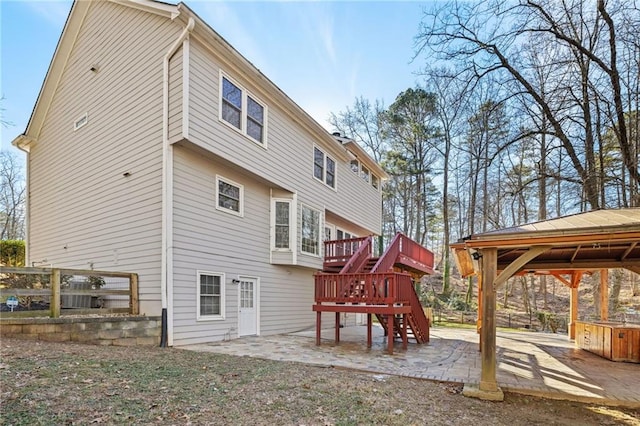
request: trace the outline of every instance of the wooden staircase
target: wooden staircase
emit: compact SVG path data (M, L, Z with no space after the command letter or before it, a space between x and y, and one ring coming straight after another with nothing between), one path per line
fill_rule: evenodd
M393 341L396 337L401 338L405 347L409 336L419 343L427 343L429 339L429 323L413 285L413 280L429 273L433 273L433 253L399 232L380 258L373 255L373 237L325 242L325 260L322 272L315 274L316 288L316 304L312 307L317 313L317 330L316 343L320 345L320 313L325 312L336 312L336 342L339 341L339 312L367 313L368 318L368 344L371 345L371 315L376 315L388 338L389 353L393 352Z

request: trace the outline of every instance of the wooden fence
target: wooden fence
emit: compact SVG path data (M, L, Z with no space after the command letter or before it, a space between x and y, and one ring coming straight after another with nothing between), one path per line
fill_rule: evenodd
M134 315L139 314L138 290L138 276L134 273L88 270L52 268L30 268L2 267L0 271L0 300L6 301L8 297L14 296L18 298L41 298L49 300L49 309L51 318L57 318L66 313L78 314L93 313L128 313ZM13 287L9 277L39 275L48 277L45 283L40 282L33 285L18 284ZM78 296L90 302L88 306L82 306L69 309L63 305L62 301L74 301L73 296ZM109 300L116 300L128 298L128 307L105 307L100 305ZM124 288L117 284L111 284L104 279L127 279L129 284ZM85 278L79 281L77 277Z

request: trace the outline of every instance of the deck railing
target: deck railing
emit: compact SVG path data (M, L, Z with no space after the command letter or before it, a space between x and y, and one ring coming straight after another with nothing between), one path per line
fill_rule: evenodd
M340 262L347 262L360 247L363 244L370 240L371 237L362 237L358 238L337 240L324 241L324 260L325 264L328 264Z
M337 274L316 273L315 278L315 303L354 303L377 304L391 304L398 303L407 304L411 301L413 289L411 276L407 274L389 272L381 273Z
M49 268L31 268L1 267L0 272L0 298L7 301L11 298L17 302L16 310L35 315L49 313L49 317L56 318L63 314L108 313L127 313L135 315L139 314L138 291L138 276L134 273L88 270ZM36 300L44 309L31 309L31 304L35 304Z

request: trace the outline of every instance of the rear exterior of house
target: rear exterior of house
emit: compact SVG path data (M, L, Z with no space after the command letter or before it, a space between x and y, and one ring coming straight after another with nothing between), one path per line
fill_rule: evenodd
M176 345L224 340L246 335L282 333L310 327L315 324L313 274L322 267L324 241L381 233L381 181L385 173L353 142L329 134L186 6L143 1L75 2L27 129L13 143L28 152L28 261L34 265L136 272L139 276L141 314L154 315L167 314L168 343Z

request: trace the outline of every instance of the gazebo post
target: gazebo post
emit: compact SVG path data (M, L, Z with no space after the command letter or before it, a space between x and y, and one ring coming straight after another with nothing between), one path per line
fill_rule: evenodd
M467 396L472 396L487 400L493 400L500 401L504 400L504 394L497 384L496 373L496 292L494 286L494 282L497 276L497 248L491 247L480 250L481 261L482 299L482 322L480 335L481 351L481 376L478 389L472 386L465 386L463 394Z
M477 328L477 332L479 335L479 350L482 351L482 335L483 303L483 292L482 279L482 275L478 275L478 311Z
M583 275L583 271L573 271L571 275L570 290L570 310L569 337L570 340L575 340L576 331L575 331L578 315L579 295L578 291L579 285Z
M602 269L600 272L600 321L608 321L608 269Z
M482 354L480 390L483 391L494 392L498 391L496 376L496 325L495 321L496 295L494 288L494 283L497 272L497 248L488 248L482 250L482 271L483 295L483 309L481 335L481 350Z

